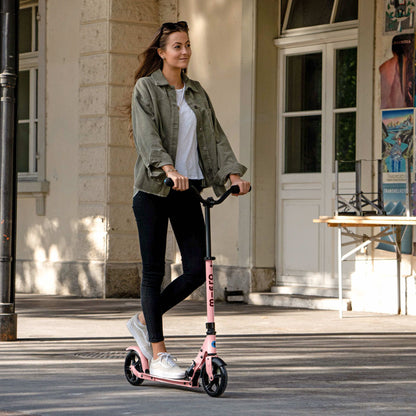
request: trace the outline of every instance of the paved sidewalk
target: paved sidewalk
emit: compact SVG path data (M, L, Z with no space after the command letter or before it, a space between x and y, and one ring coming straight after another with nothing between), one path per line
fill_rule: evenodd
M18 319L18 342L0 343L0 415L194 415L322 415L416 415L416 317L347 312L342 320L332 311L287 310L250 305L221 303L217 305L218 354L228 363L229 384L221 398L211 398L201 391L192 391L144 381L140 387L133 387L125 381L123 366L126 346L134 343L125 326L126 321L137 309L138 301L130 299L105 300L19 295L16 304ZM204 337L204 303L186 301L167 314L165 320L165 330L169 350L178 357L179 364L186 367L195 355Z

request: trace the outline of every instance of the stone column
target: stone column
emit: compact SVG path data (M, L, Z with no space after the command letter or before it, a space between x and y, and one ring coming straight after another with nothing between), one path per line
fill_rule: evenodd
M80 35L80 126L78 175L79 179L79 226L78 259L85 274L86 294L106 297L137 296L139 292L139 268L140 260L136 226L132 209L133 169L136 156L134 147L128 136L128 117L125 106L130 104L134 73L138 65L137 55L147 46L160 24L161 19L165 20L166 16L176 16L176 2L151 0L82 0Z

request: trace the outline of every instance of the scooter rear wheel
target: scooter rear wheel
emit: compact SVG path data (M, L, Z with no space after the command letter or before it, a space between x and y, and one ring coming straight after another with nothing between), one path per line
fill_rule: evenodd
M130 351L129 351L125 359L124 370L127 381L131 384L135 386L141 385L142 384L144 380L136 376L131 370L131 366L133 365L136 369L138 372L142 372L142 366L140 357L136 351L132 350Z
M214 360L213 360L212 364L213 370L213 374L214 378L211 382L208 375L206 371L206 365L204 364L201 370L201 379L202 385L204 389L207 394L213 397L217 397L224 393L227 386L228 378L227 370L224 365L221 365Z

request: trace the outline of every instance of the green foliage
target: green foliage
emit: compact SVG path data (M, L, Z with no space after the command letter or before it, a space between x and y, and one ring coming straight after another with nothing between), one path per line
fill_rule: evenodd
M349 49L341 49L337 51L336 82L336 108L352 108L356 106L357 72L357 48L351 48ZM354 170L354 163L356 156L356 112L348 112L346 113L339 113L335 115L335 158L340 161L339 168L339 172L348 172Z
M354 170L354 162L356 158L356 113L343 113L336 115L335 127L336 145L336 160L340 161L339 166L339 172L349 172Z

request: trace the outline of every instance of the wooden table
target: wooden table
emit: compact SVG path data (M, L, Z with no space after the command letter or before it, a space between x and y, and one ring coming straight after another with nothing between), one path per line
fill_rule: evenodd
M349 257L374 242L380 242L391 245L395 248L397 268L397 313L401 315L401 286L400 282L401 272L401 250L402 228L409 225L416 225L416 217L404 216L343 216L321 216L317 219L312 220L315 223L324 223L331 227L338 227L338 282L339 304L339 314L342 319L342 288L343 284L342 277L342 262ZM376 235L369 236L359 231L361 227L384 227ZM343 255L341 251L342 246L355 244L355 247ZM342 244L342 236L350 237L353 241ZM391 235L394 235L394 242L380 239ZM357 228L359 230L350 230Z

